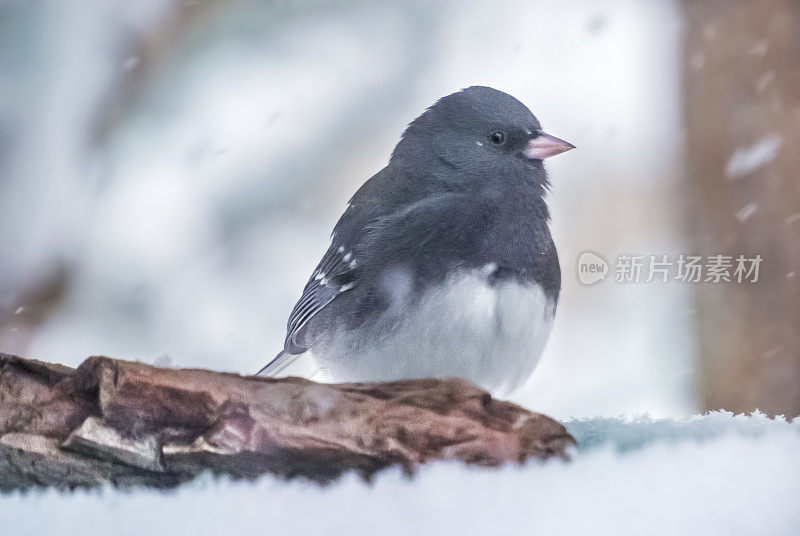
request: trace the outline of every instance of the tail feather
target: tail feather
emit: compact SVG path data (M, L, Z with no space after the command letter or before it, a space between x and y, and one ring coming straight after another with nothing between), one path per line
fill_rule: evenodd
M274 377L283 370L294 362L301 354L290 354L284 351L281 351L270 361L262 368L258 371L256 375L261 376Z
M261 369L257 373L258 376L269 377L276 377L297 376L316 381L325 382L330 381L330 375L327 369L319 365L310 352L306 352L295 354L288 353L284 350L277 355Z

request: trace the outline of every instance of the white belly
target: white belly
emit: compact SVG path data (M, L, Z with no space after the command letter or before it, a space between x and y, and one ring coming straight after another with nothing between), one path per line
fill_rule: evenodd
M313 354L335 381L374 381L426 377L465 377L492 391L506 392L517 387L528 378L540 358L552 327L555 305L537 285L525 285L511 280L490 285L486 279L486 270L460 274L441 286L431 290L414 305L408 304L406 294L402 292L380 323L355 333L333 333L314 344Z

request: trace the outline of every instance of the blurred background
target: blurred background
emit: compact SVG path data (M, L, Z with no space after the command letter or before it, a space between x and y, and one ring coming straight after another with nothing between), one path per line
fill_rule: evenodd
M195 1L7 2L0 5L0 351L76 365L89 355L101 354L170 366L199 367L253 373L282 347L287 315L327 244L330 231L356 187L384 166L405 125L441 96L473 84L491 85L527 103L549 132L573 142L579 149L549 161L553 234L561 256L563 291L554 331L544 357L530 381L510 398L559 418L628 415L679 416L716 408L793 416L800 414L800 40L800 4L789 2L592 1L564 2L249 2ZM588 287L577 279L577 258L588 249L613 262L620 255L762 255L758 283L615 282L612 277Z

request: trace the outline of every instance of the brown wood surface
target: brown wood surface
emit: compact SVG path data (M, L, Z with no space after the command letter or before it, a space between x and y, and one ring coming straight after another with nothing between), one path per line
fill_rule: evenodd
M469 382L458 379L426 379L379 383L321 384L298 378L265 378L195 369L170 369L100 357L89 358L76 369L0 354L0 490L41 486L73 487L103 484L173 486L207 470L245 478L270 473L285 477L302 476L324 482L352 469L366 477L387 466L399 465L409 471L431 460L455 460L486 466L525 462L531 458L565 457L565 450L575 442L560 423L509 402L499 401Z

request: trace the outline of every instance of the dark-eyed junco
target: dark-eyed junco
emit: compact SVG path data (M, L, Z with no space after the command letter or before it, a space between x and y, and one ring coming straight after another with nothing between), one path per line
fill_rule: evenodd
M560 289L560 270L556 251L549 229L549 212L544 198L549 186L543 160L575 147L542 131L538 119L523 104L506 93L487 87L474 86L444 97L408 125L387 166L367 181L355 194L333 230L331 244L309 280L289 319L284 350L258 373L275 376L300 355L309 352L316 363L336 381L372 381L426 377L463 376L493 391L507 391L519 385L532 373L550 333Z

